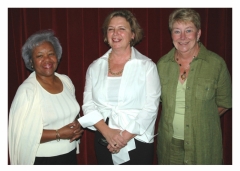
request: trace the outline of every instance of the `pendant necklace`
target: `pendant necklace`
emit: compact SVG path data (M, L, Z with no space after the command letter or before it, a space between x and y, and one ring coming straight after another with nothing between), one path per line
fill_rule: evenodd
M189 63L189 65L186 69L185 67L184 70L183 74L180 75L182 76L180 76L183 81L185 81L187 77L186 74L186 70L188 69L192 61ZM179 60L176 56L176 61L181 68L182 64L177 61ZM194 55L192 60L196 57Z

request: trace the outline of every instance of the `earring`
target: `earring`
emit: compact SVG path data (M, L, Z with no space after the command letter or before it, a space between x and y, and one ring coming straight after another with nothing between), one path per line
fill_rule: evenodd
M33 68L33 63L31 59L29 60L29 64L31 64L31 68Z

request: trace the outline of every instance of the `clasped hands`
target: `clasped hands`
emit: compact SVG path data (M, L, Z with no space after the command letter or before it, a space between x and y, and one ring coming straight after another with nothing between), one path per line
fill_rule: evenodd
M78 120L74 120L73 122L67 125L66 125L60 129L58 130L61 131L60 135L62 136L60 137L65 137L65 139L70 139L70 143L71 142L77 139L82 135L84 131L80 124L79 124Z
M117 129L111 129L110 134L106 137L106 141L107 140L109 144L107 146L108 150L112 153L114 154L119 152L121 149L122 148L126 146L128 141L122 136L122 131Z

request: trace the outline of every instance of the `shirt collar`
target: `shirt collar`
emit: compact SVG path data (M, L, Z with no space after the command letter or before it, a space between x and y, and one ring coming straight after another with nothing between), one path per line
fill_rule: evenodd
M131 60L136 59L141 59L141 56L139 55L135 55L138 53L136 49L133 47L131 47ZM112 48L108 50L101 58L107 60L108 60L109 56L109 55L112 51Z

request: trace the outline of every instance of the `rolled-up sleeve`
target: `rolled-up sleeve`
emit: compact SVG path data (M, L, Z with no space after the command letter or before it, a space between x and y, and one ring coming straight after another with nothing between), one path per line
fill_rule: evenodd
M217 85L217 91L216 98L216 102L219 107L230 108L232 107L232 89L231 78L228 70L226 65L224 61L222 61L222 66L220 71L219 78Z

